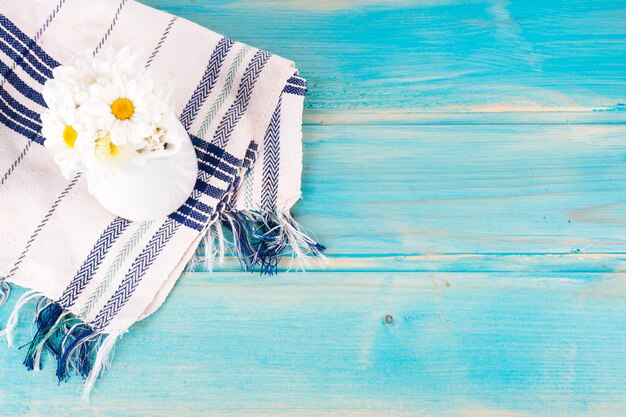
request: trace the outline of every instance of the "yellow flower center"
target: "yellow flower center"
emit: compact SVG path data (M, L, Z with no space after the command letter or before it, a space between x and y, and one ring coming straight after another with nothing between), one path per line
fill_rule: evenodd
M112 156L116 156L119 152L119 147L111 142L110 144L109 142L109 154Z
M68 148L74 148L75 143L78 135L75 129L71 126L66 126L63 132L63 140L65 144L66 144Z
M126 120L130 119L133 115L135 111L134 105L132 101L126 98L119 98L114 101L111 105L111 112L117 119L122 120Z
M120 152L120 148L111 141L110 136L106 136L101 138L96 139L95 145L95 149L96 155L100 158L105 160L113 158L117 156Z

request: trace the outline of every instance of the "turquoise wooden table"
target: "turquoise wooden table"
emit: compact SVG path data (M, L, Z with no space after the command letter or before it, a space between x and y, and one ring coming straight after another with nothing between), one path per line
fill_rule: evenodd
M626 103L626 1L577 0L517 1L495 0L230 0L143 0L147 4L183 16L232 37L295 60L310 84L305 120L304 202L298 205L295 215L329 247L329 265L269 278L240 272L232 260L217 272L185 274L161 311L135 326L118 346L111 372L99 382L89 404L80 400L80 380L57 387L52 367L30 374L20 365L24 351L0 348L0 416L186 416L316 416L623 417L626 413ZM18 329L17 342L30 338L26 322ZM0 320L7 320L7 307L0 312Z

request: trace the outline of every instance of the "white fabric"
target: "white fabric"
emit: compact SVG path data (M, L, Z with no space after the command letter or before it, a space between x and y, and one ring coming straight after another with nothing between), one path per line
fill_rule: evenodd
M195 24L131 1L93 0L1 0L0 7L2 35L0 89L14 101L0 97L0 264L0 275L9 282L41 292L81 318L99 332L118 335L160 306L190 259L202 235L225 206L219 202L235 191L233 183L238 184L236 209L289 209L300 196L301 150L301 124L303 80L297 79L291 89L283 91L296 71L292 62L227 39ZM196 194L193 214L180 212L175 217L149 223L126 223L104 210L87 191L84 178L67 181L62 177L49 152L36 141L37 121L24 108L38 114L44 108L28 96L28 88L41 93L42 85L31 73L42 74L37 68L46 66L37 49L19 37L16 31L36 41L42 51L60 64L69 63L86 50L98 53L104 48L121 48L128 45L142 51L145 61L158 80L174 83L174 103L181 118L188 121L188 133L199 138L201 144L212 144L210 157L199 150L199 156L208 167L201 178L209 187L209 191ZM280 101L280 122L278 128L280 147L273 160L265 159L264 144L272 143L266 136ZM255 156L250 178L240 178L248 171L243 166L250 148ZM263 198L267 187L276 189L276 199ZM217 59L219 46L228 45L221 60ZM280 181L272 186L271 175L279 174ZM199 213L207 219L193 218Z

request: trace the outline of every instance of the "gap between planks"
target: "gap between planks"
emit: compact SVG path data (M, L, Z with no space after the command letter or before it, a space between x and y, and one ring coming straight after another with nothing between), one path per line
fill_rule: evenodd
M466 253L430 254L328 254L328 262L324 263L311 259L307 271L312 272L457 272L463 273L472 272L516 272L567 273L626 273L626 253L573 253ZM223 265L215 266L213 274L242 272L236 258L228 256ZM287 258L281 262L279 273L298 270L295 263L291 265ZM209 273L200 265L194 273L204 274Z
M626 111L621 110L622 105L614 108L577 110L564 111L560 110L504 111L492 111L474 112L470 111L452 112L404 111L365 111L335 112L324 110L306 109L304 116L304 125L445 125L466 125L470 126L493 125L599 125L626 124Z

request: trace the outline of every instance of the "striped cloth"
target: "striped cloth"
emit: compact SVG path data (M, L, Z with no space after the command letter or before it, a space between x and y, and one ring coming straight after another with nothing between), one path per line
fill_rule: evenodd
M254 228L259 216L286 213L300 197L302 107L307 84L290 61L221 36L195 24L129 0L2 0L0 7L0 203L0 281L6 290L13 284L33 289L50 302L40 303L37 320L40 335L30 345L35 352L46 344L59 359L59 378L67 376L62 367L82 359L79 347L107 335L118 336L161 305L207 232L222 222L231 230L244 266L267 261L266 267L276 267L276 258L260 252L282 251L289 241L275 248L276 236L270 226L269 238ZM40 115L46 105L41 93L43 84L52 77L52 69L92 50L94 57L105 48L119 49L128 45L142 52L145 63L159 81L174 83L174 106L197 152L199 172L195 188L184 205L164 219L150 222L131 222L106 212L87 191L85 180L80 174L67 182L42 144ZM295 227L287 214L276 229ZM322 248L303 238L310 254ZM62 339L54 349L53 331L62 333ZM91 367L76 370L84 376L93 374ZM69 316L75 320L71 328L61 326Z

